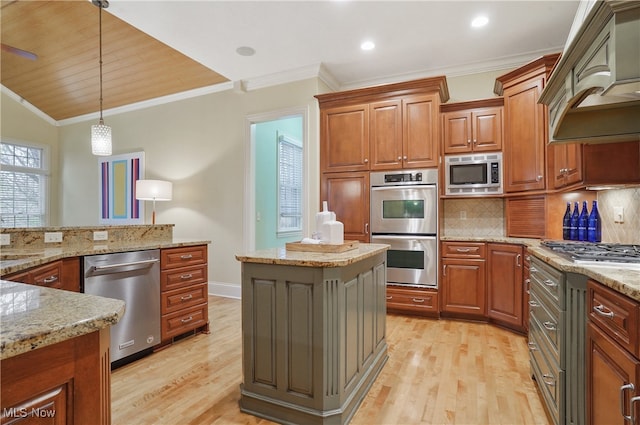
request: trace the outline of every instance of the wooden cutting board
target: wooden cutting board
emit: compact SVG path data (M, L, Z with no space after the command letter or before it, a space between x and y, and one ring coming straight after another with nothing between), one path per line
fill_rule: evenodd
M345 241L341 244L312 244L297 242L286 243L286 250L291 251L318 252L325 253L337 253L344 252L350 250L357 249L359 246L359 241Z

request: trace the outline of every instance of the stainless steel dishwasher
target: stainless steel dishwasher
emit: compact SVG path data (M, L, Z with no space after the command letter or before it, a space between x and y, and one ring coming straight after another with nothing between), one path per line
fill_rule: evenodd
M119 323L111 327L111 334L110 359L112 364L117 361L136 354L142 355L144 350L149 350L161 341L160 306L160 270L159 249L129 252L84 256L84 293L118 299L125 301L125 312Z

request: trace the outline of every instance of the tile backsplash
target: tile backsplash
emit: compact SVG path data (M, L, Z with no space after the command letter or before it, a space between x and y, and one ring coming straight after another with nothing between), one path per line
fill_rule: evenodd
M627 188L629 189L606 190L598 193L598 208L603 222L602 231L602 238L603 242L607 242L631 244L640 244L640 188ZM622 207L623 211L623 223L616 223L614 219L614 207Z
M459 237L500 237L505 235L505 229L504 206L503 199L497 198L476 198L474 199L448 199L444 200L443 208L444 222L444 236Z

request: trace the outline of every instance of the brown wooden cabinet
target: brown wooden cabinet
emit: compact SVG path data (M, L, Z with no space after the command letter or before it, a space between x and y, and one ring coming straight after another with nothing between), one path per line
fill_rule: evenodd
M583 144L563 144L561 145L548 146L548 159L549 165L548 174L552 180L549 184L549 189L558 189L581 182L583 178L582 154Z
M612 290L597 282L589 279L587 301L589 321L587 333L587 374L586 378L587 394L587 423L591 425L607 424L640 425L640 303ZM631 415L635 418L634 423L629 422ZM631 401L635 396L635 402Z
M406 287L387 285L386 290L386 304L388 312L405 313L416 315L437 317L439 314L438 291L434 289Z
M71 257L60 260L58 260L15 273L3 276L2 279L52 288L80 292L80 262L78 257Z
M495 243L488 243L487 248L487 302L488 316L491 320L520 331L523 329L523 247L519 245Z
M502 149L503 127L503 98L495 98L477 101L464 102L441 105L440 110L442 114L442 126L443 148L445 154L462 154L472 152L499 151Z
M335 212L337 220L344 224L344 240L357 240L363 242L369 242L369 213L370 209L369 176L368 172L351 172L349 173L323 173L321 179L321 198L328 201L329 209Z
M442 251L441 286L439 291L441 295L441 311L442 315L456 316L476 318L486 318L486 274L485 255L486 247L485 243L461 242L442 242Z
M320 158L321 170L334 172L347 171L360 171L369 169L369 104L357 104L355 105L341 106L321 109L320 116L321 153Z
M545 148L547 141L547 107L537 102L553 66L560 54L552 54L540 58L496 79L495 93L504 97L504 144L503 153L504 175L504 193L509 193L541 190L545 190Z
M403 125L402 144L402 168L424 168L437 167L439 163L439 130L438 125L439 97L437 93L409 96L402 98L402 121Z
M163 344L171 342L172 338L189 332L200 331L208 331L208 291L207 246L203 245L161 249L161 337Z

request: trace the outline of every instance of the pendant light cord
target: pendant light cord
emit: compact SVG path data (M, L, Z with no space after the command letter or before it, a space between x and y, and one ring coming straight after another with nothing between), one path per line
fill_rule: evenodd
M100 10L99 11L99 48L100 82L100 124L103 124L103 81L103 72L102 49L102 10L103 6L101 1L98 6Z

